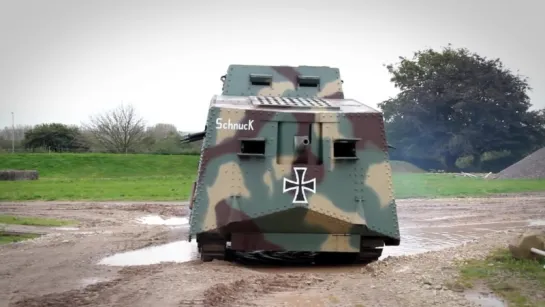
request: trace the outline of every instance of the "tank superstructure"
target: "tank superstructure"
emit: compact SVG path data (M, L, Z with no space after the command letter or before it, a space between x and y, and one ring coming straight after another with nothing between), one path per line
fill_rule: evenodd
M379 259L384 245L399 245L400 237L382 113L353 99L345 99L339 69L330 67L302 66L295 67L279 66L230 65L224 77L222 94L214 96L210 103L205 132L188 136L184 142L203 140L197 179L194 185L190 201L191 210L189 240L196 238L202 260L224 259L228 251L249 252L300 252L321 255L348 255L366 261Z

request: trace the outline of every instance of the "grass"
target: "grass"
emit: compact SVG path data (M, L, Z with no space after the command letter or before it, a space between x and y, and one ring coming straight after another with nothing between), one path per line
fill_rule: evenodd
M0 186L5 186L5 190L0 192L0 200L44 200L48 201L57 200L95 200L99 201L112 200L183 200L188 199L193 178L184 176L164 176L162 177L122 177L113 179L109 178L56 179L44 178L36 182L26 181L0 183Z
M483 284L497 295L507 300L510 306L520 307L525 306L545 306L545 270L543 266L545 263L543 257L541 261L533 260L518 260L512 257L509 251L505 249L501 249L493 252L484 260L470 260L460 266L460 276L456 283L464 288L471 288L478 284Z
M31 239L41 236L37 234L10 234L0 231L0 245L13 243L29 239Z
M199 157L194 155L98 154L1 154L0 159L0 169L38 169L41 179L34 181L0 182L0 200L7 201L26 200L186 200L191 192L192 183L195 178L198 165ZM462 197L514 192L545 191L545 180L485 180L477 178L458 177L447 174L438 174L416 173L418 169L403 162L393 162L394 169L401 168L401 172L394 172L394 186L396 198L433 197L442 197L451 196Z
M62 220L45 218L33 217L23 217L7 215L0 215L0 224L24 225L31 226L46 226L57 227L75 224L75 221Z
M189 172L195 172L198 165L199 157L194 155L173 155L121 154L31 154L0 154L0 169L38 169L40 178L55 179L96 179L130 177L150 177L173 176Z
M103 154L5 154L0 159L0 169L35 169L39 170L40 180L34 181L0 182L0 200L152 200L184 200L188 198L198 165L199 157L192 155L159 155L131 154L127 155Z
M408 174L404 173L398 174L394 174L393 178L395 193L397 198L434 197L460 197L481 196L494 194L524 192L545 191L545 179L521 179L499 180L487 180L480 178L476 178L456 176L452 174L432 174L428 173L420 174Z
M38 226L42 226L57 227L75 224L77 223L76 221L45 218L35 217L26 217L7 215L0 214L0 224L17 225ZM5 226L0 229L0 245L12 243L35 238L41 236L37 234L28 233L22 234L15 234L4 231Z

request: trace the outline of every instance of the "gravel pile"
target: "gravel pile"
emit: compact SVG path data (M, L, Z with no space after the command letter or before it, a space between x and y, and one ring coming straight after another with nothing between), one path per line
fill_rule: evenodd
M523 159L514 164L499 172L495 178L500 179L532 179L545 178L545 148L542 148L529 155Z

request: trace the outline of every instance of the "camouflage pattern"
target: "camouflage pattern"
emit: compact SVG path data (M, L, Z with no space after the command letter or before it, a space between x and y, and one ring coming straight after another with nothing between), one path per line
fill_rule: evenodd
M329 99L340 99L344 98L339 69L326 67L300 66L296 68L283 66L281 67L238 65L231 65L228 69L228 73L225 78L222 95L227 96L266 96L299 97L317 97ZM298 77L306 77L306 84L309 85L319 77L319 86L306 86L298 87ZM262 83L268 81L272 84L269 86L257 85L253 85L251 81L251 76Z
M190 202L191 211L189 240L196 236L202 260L223 258L227 241L231 250L247 252L259 250L268 251L318 252L353 253L363 255L366 251L375 250L371 260L378 258L384 245L399 245L400 237L383 118L380 112L354 100L344 98L339 70L335 68L302 66L284 67L230 65L227 76L221 77L224 83L222 95L214 96L211 101L205 131L199 135L203 141L198 173Z

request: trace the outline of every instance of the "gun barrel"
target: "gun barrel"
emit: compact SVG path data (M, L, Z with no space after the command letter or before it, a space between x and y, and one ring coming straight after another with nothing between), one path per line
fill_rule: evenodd
M296 136L294 139L294 144L296 153L297 152L302 152L308 146L310 142L308 138L304 136Z
M186 135L187 136L182 137L181 142L182 143L190 143L202 140L205 136L206 131L202 131L202 132L195 133Z

